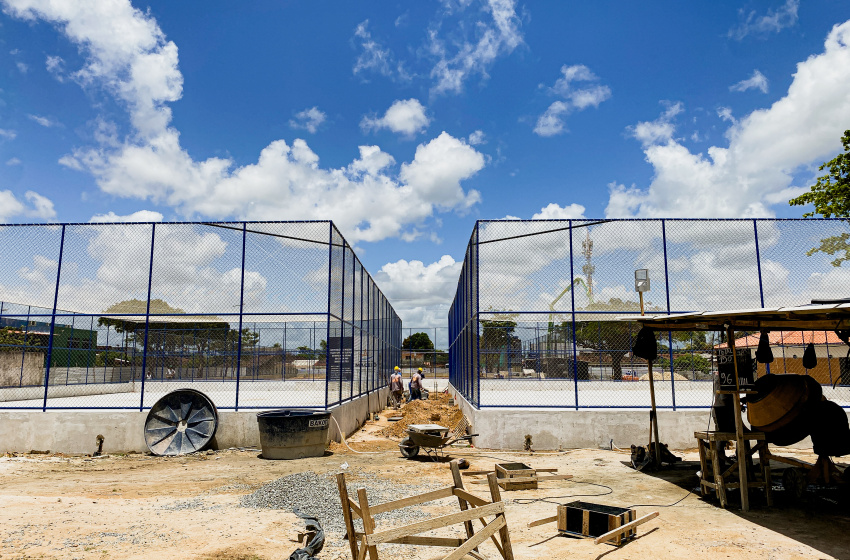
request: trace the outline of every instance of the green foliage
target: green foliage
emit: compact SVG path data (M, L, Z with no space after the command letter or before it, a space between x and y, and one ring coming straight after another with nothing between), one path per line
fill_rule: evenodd
M674 358L673 362L674 370L679 373L691 371L705 373L711 372L711 361L698 354L682 354ZM669 369L669 358L664 357L658 360L657 364L663 368Z
M111 366L115 366L115 359L126 361L127 357L124 353L111 351L104 352L97 352L95 360L95 367Z
M13 352L20 352L22 348L26 349L27 347L38 346L38 342L34 336L25 336L24 332L12 327L0 328L0 351Z
M516 318L516 314L504 313L500 313L492 316L495 318L486 320L482 319L479 321L481 325L481 329L479 345L484 354L485 367L490 371L498 369L500 358L500 352L495 352L507 349L515 338L514 333L517 325Z
M402 343L402 348L406 350L431 350L435 348L427 333L421 332L410 334Z
M815 185L810 186L810 191L790 200L789 204L793 206L810 204L814 204L814 211L802 214L806 217L813 217L816 213L825 217L850 218L850 128L844 132L841 141L845 152L818 167L822 171L828 168L828 173L818 178ZM820 246L811 249L807 252L808 256L821 252L832 256L839 255L830 263L837 268L844 262L850 260L850 234L844 233L839 235L822 239Z
M582 321L576 323L576 341L579 346L592 349L609 354L612 361L612 379L618 380L622 378L621 360L631 351L630 341L638 332L639 326L630 322L615 320L605 320L603 321ZM612 298L607 302L596 301L589 304L583 309L589 311L640 311L640 303L633 301L624 301L618 298ZM564 337L569 330L570 324L566 322L560 325L559 330ZM654 311L661 309L653 307L650 302L645 302L645 310ZM615 319L610 314L607 319Z

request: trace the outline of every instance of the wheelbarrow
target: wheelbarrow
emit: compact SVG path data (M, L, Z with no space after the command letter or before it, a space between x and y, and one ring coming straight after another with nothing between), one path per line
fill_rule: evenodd
M458 436L449 435L449 428L434 424L416 424L408 426L406 436L399 444L400 452L405 458L410 459L417 456L422 448L434 462L445 457L444 449L458 441L469 441L478 434Z

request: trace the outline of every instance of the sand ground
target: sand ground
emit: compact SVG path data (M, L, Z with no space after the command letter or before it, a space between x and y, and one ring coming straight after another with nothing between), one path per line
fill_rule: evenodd
M298 472L337 473L348 462L347 472L364 470L401 489L407 480L445 485L452 483L448 465L421 458L406 461L398 452L395 441L376 435L388 422L384 420L369 423L348 441L354 449L383 452L361 455L335 444L323 457L290 461L266 461L255 450L229 450L177 458L161 458L138 454L100 458L26 454L0 458L0 559L46 558L109 559L155 558L255 560L287 558L299 545L293 540L304 523L288 511L243 508L238 498L279 477ZM688 491L696 487L697 458L693 450L680 453L686 461L673 469L651 474L636 472L626 464L629 455L607 450L574 450L561 453L510 454L476 449L455 449L450 454L470 459L473 469L491 469L496 461L519 461L573 475L573 480L542 482L538 490L503 492L514 553L517 559L649 559L662 558L775 560L805 558L850 558L850 503L833 491L798 503L777 492L775 508L768 508L755 496L750 513L743 513L734 504L726 511ZM639 538L619 548L556 535L554 524L528 528L529 521L555 515L555 503L532 500L546 498L563 503L578 499L616 506L635 506L639 516L657 510L661 515L639 528ZM435 560L449 553L448 549L393 546L380 557ZM350 551L340 535L330 534L320 559L350 559ZM436 515L457 511L457 501L443 500L425 510ZM474 477L464 477L469 490L488 498L487 485L470 484ZM490 558L497 558L495 547L488 541L480 550ZM794 452L799 459L812 459L806 452Z

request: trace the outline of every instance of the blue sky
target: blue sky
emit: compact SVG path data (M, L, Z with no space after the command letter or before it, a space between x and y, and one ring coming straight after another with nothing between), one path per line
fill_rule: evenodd
M184 2L0 0L0 222L117 220L334 219L408 324L443 324L469 234L476 219L615 217L798 217L805 211L786 202L811 183L819 164L840 151L840 136L850 124L850 6L846 1L692 2L524 2L509 0L452 0L428 2Z

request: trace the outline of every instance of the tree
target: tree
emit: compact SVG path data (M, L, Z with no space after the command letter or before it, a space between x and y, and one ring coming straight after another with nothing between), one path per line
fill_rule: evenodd
M0 351L16 352L20 352L23 347L24 351L28 347L38 346L37 339L32 335L25 337L24 332L15 329L11 327L0 328Z
M426 332L418 332L412 334L403 340L402 347L405 350L434 350L434 345Z
M612 379L617 380L622 379L621 360L631 352L631 344L639 329L634 323L616 320L604 320L602 321L582 321L576 323L575 335L577 344L610 355L612 362ZM618 311L622 312L639 311L640 307L638 302L630 301L624 301L618 298L612 298L607 302L591 302L583 310L590 311ZM570 323L564 321L559 328L566 333L570 327ZM646 310L653 311L660 310L652 306L650 302L645 302ZM610 315L605 315L605 319L615 319Z
M493 316L492 320L480 319L481 331L479 345L483 355L485 367L490 371L497 370L501 359L501 355L504 350L510 348L517 337L513 334L517 325L515 314L505 313L500 313Z
M818 167L822 171L828 168L828 173L818 178L816 184L809 187L810 191L790 200L789 204L793 206L810 204L814 204L814 211L804 213L802 217L812 217L817 213L826 218L850 218L850 128L844 132L841 141L845 152ZM838 254L837 258L830 263L837 268L844 262L850 260L850 233L843 233L837 236L832 236L821 240L820 246L810 249L807 253L808 257L820 251L831 256Z
M675 357L673 361L673 369L680 374L684 372L699 372L705 374L711 370L711 362L702 356L697 354L684 354ZM663 357L658 360L658 365L663 368L669 368L669 357Z

